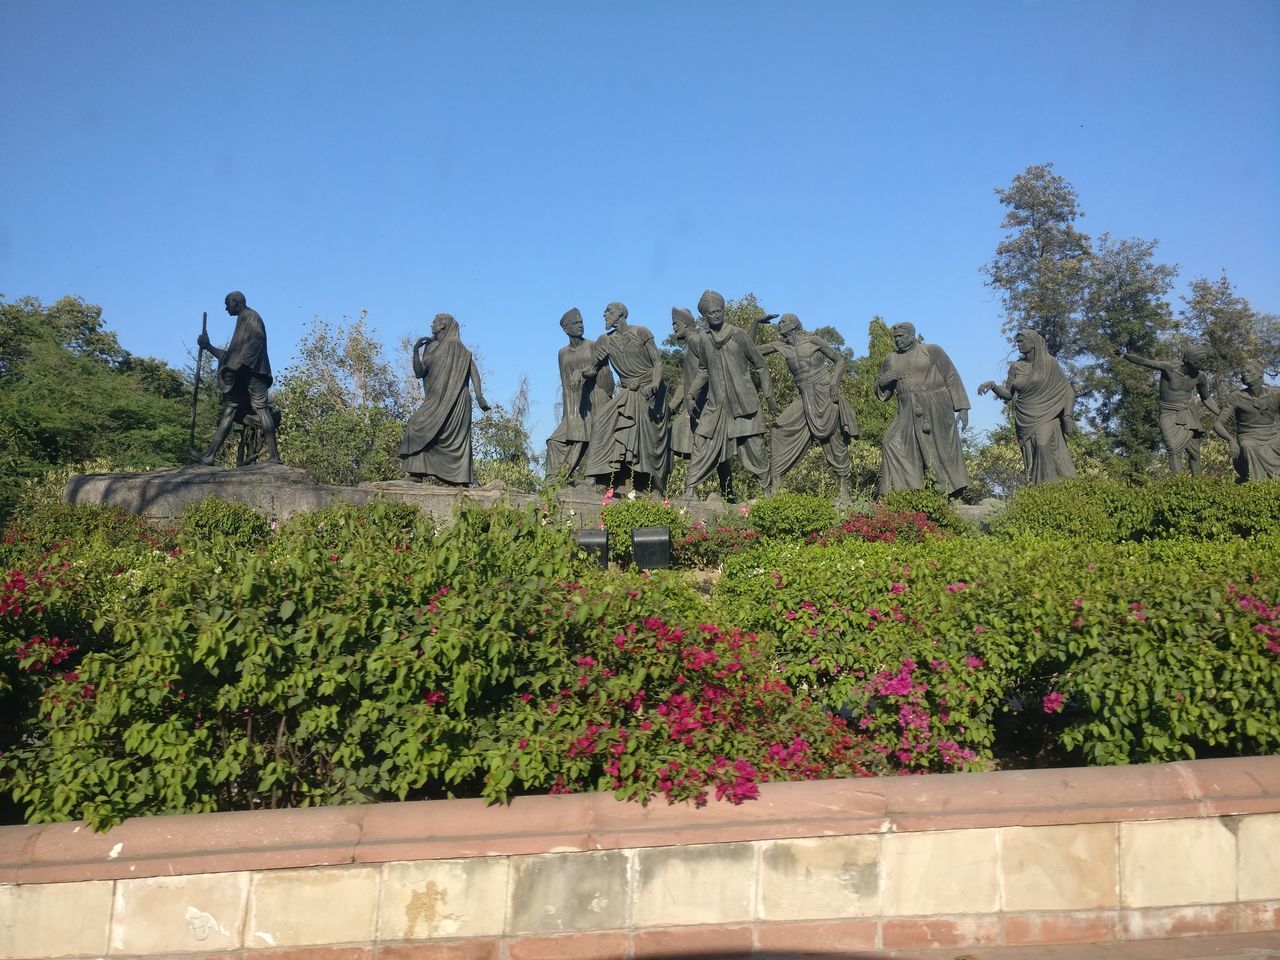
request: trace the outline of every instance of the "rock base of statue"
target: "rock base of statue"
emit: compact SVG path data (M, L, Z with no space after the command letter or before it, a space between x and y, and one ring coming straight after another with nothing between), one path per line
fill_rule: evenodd
M379 499L411 503L443 520L452 516L463 502L485 507L505 503L516 507L543 502L541 497L509 491L499 480L483 487L465 488L402 480L365 483L355 487L322 485L300 468L271 464L260 464L234 469L195 465L153 472L76 475L70 478L63 493L65 502L104 504L163 523L176 520L186 508L213 496L243 504L280 520L340 503L364 504ZM596 523L603 505L603 494L591 486L566 487L554 495L564 515L578 525ZM725 506L716 497L709 501L686 504L691 520L709 520L723 511Z
M104 504L163 523L175 521L187 507L213 496L229 501L239 501L278 520L341 503L365 504L379 499L410 503L445 521L464 503L486 506L506 503L517 508L544 502L542 497L509 491L499 480L483 487L464 488L402 480L367 483L352 487L319 484L303 469L265 463L234 469L195 465L153 472L76 475L70 478L64 491L65 502ZM567 486L554 494L563 518L576 526L593 525L598 521L603 504L602 492L591 485ZM694 501L672 500L672 505L685 509L690 522L712 521L731 508L714 492L708 498ZM990 499L977 506L957 505L958 513L981 528L1003 504Z

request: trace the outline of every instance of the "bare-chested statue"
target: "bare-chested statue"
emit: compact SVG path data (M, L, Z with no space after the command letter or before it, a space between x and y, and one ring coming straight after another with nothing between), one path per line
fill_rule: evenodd
M614 383L608 365L597 367L593 359L594 343L585 339L583 317L576 306L562 316L560 324L569 339L568 345L560 349L558 357L562 394L562 419L547 442L546 471L548 479L574 482L575 474L583 464L588 447L591 425L595 411L602 408L614 394Z
M850 404L839 389L847 359L818 335L804 331L795 314L781 314L778 325L780 340L759 346L762 355L776 353L782 356L794 380L798 395L779 415L770 429L773 484L793 467L814 442L820 444L827 462L839 480L841 500L849 500L850 457L848 445L859 433L857 419Z
M767 491L772 493L772 479L765 444L765 426L752 373L754 367L760 378L760 390L773 413L778 410L766 361L745 330L725 323L723 296L709 289L699 298L698 309L708 327L708 333L699 337L704 354L702 367L690 393L706 388L706 399L693 432L693 448L685 493L686 498L693 498L696 485L716 471L724 498L732 500L731 461L736 454Z
M1181 363L1149 359L1130 353L1120 354L1125 360L1160 372L1159 390L1160 430L1167 450L1170 472L1180 474L1187 470L1193 475L1201 475L1201 440L1205 432L1198 408L1201 402L1215 419L1220 411L1210 396L1207 379L1203 371L1210 355L1206 347L1190 346L1183 350Z
M662 378L662 361L650 330L629 323L626 305L612 301L604 311L606 334L594 342L592 358L595 369L610 363L617 375L618 389L614 396L593 412L590 439L584 467L586 473L600 483L616 488L631 477L634 489L664 491L671 461L669 438L670 434L665 385Z
M1228 442L1231 457L1240 482L1280 479L1280 390L1265 385L1263 364L1248 361L1238 373L1245 389L1233 395L1222 408L1214 424L1214 432ZM1225 427L1234 417L1237 435L1233 438Z

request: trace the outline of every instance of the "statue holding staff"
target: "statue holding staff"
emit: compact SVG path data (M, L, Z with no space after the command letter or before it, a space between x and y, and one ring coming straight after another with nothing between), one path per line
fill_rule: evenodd
M276 435L279 414L268 402L268 390L273 381L263 320L256 311L248 307L243 293L234 290L225 297L225 311L236 318L236 325L227 348L214 347L203 329L198 340L199 350L212 354L219 362L217 381L223 402L221 417L210 447L202 453L194 450L190 452L192 460L211 466L232 428L237 422L260 432L269 463L280 464ZM243 442L237 465L244 465L246 459Z

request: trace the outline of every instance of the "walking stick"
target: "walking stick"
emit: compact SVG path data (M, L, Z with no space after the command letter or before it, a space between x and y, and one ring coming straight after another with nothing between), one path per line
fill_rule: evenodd
M195 370L192 404L192 410L190 432L190 447L194 450L197 407L201 378L201 372L204 349L203 340L207 335L207 311L202 314L202 336L198 344L197 364Z

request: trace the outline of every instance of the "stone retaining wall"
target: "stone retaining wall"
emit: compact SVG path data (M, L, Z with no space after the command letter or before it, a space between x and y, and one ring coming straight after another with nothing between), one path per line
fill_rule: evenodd
M520 798L505 808L468 800L136 819L102 835L73 824L0 828L0 958L36 957L383 958L609 958L776 954L804 949L834 953L1128 940L1212 933L1280 932L1280 757L1114 768L1054 770L766 785L758 802L704 807L624 804L607 795Z

